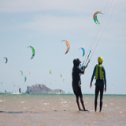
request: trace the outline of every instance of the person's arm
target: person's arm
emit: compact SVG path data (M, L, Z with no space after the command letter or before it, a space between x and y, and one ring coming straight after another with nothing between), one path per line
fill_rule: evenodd
M90 83L90 87L92 87L92 82L94 78L96 70L96 65L93 71L93 72Z
M89 62L90 64L90 59L84 67L84 64L81 68L81 73L84 74L85 70L88 66Z
M103 66L104 78L104 83L105 85L104 90L106 91L107 90L106 77L106 72Z
M82 73L80 74L84 74L85 70L85 66L82 66L79 70L79 74Z

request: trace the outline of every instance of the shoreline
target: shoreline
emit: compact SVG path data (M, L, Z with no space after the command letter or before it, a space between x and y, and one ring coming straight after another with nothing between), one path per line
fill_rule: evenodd
M27 95L31 96L30 95L32 96L35 95L40 95L45 96L43 95L47 96L45 95L50 96L48 95L55 96L74 96L74 94L72 93L56 94L52 93L30 93L32 94L24 93L16 93L18 94L14 93L0 93L0 96L5 95L18 95L16 96L20 95L24 96ZM104 94L104 96L126 96L126 94ZM83 93L84 96L94 96L94 94L85 94Z

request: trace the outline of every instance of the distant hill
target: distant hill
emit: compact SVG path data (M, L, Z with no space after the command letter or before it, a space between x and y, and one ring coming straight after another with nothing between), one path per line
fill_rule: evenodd
M53 89L55 90L51 89L45 85L43 84L34 84L36 85L28 86L27 87L26 93L31 94L63 94L66 92L61 89Z

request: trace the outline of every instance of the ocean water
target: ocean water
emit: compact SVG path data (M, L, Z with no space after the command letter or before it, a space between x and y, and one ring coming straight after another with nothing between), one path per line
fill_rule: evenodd
M0 105L1 111L8 110L19 111L17 110L24 111L37 111L44 111L63 110L77 110L76 102L75 100L75 96L72 94L59 94L61 95L55 94L33 94L27 95L29 94L17 94L19 95L13 94L1 94L0 97ZM111 108L113 107L116 109L120 108L124 106L126 102L126 95L104 95L103 101L104 103L103 105L104 111L110 111L114 110ZM87 107L90 111L94 111L94 95L89 95L85 94L87 95L83 95L84 105L85 103L86 109ZM98 101L99 103L99 98Z
M125 126L126 124L126 108L125 110L126 102L126 95L104 95L104 100L103 109L101 113L99 112L94 112L94 95L84 95L84 98L83 96L85 107L90 111L88 112L82 112L78 111L75 99L75 96L71 94L59 95L50 95L52 94L44 95L40 94L36 95L20 94L22 95L2 94L0 96L0 126L14 126L15 124L18 126L81 126L85 125L90 126Z

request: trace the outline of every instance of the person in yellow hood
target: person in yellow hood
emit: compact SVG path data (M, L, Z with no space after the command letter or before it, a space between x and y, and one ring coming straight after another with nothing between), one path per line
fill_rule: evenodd
M98 57L98 64L96 64L91 78L90 87L92 87L92 83L95 76L96 83L95 81L95 93L94 108L96 113L97 109L97 101L99 93L100 91L100 108L99 112L101 112L103 103L103 95L104 89L106 92L106 73L104 67L102 66L103 60L103 58L102 57Z

